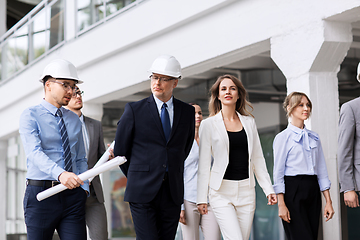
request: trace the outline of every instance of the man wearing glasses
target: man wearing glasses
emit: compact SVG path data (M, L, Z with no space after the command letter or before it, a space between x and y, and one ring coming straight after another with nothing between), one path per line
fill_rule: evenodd
M24 207L25 221L27 228L27 240L51 240L56 228L61 239L72 240L86 240L85 213L85 203L89 190L88 180L84 182L77 176L88 169L83 139L81 123L77 115L71 111L64 108L72 98L77 83L83 83L78 78L76 69L73 64L65 60L59 59L53 61L46 66L40 81L44 84L45 98L37 105L24 110L20 118L19 130L27 158L27 186L24 198ZM39 202L36 198L37 193L60 183L69 188L64 191Z
M181 68L179 63L172 55L162 55L154 61L150 70L150 74L152 96L139 101L127 104L118 124L115 140L114 156L126 156L127 162L119 167L127 178L127 183L124 200L129 202L135 228L137 240L169 240L174 239L176 233L184 191L183 178L184 162L188 155L193 144L195 124L194 107L173 97L173 91L181 77Z
M103 132L101 122L83 115L81 110L83 107L83 102L82 97L84 92L77 87L74 94L68 104L67 108L77 114L82 124L82 130L84 141L86 154L88 161L88 169L93 168L94 166L106 150L103 137ZM103 191L99 176L97 176L91 181L90 188L90 195L86 201L86 225L88 226L90 239L95 240L108 240L107 221L106 212L104 204L104 198Z

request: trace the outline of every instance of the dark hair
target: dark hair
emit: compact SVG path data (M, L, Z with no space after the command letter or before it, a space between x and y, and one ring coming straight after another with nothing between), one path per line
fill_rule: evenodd
M312 108L312 104L310 100L306 94L301 92L292 92L286 97L284 101L283 106L284 109L287 114L287 117L289 117L294 109L295 108L301 103L301 101L302 97L306 97L309 103L310 110L309 112L309 116L310 118ZM289 110L287 109L288 107L289 105Z
M213 85L210 90L211 95L209 103L209 108L210 116L216 115L222 108L221 102L218 98L219 94L219 88L220 84L223 80L227 78L233 81L233 83L237 86L239 98L236 103L236 111L237 111L242 115L249 116L250 114L253 118L254 116L250 112L254 109L253 108L250 103L247 99L248 96L246 91L243 85L239 79L232 75L228 74L218 77L217 81L213 84ZM251 108L251 111L248 110L248 108Z

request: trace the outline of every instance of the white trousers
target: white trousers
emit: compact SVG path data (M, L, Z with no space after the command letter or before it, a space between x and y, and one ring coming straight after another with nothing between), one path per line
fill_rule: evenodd
M208 207L208 214L202 216L198 211L196 203L194 203L184 200L185 213L186 225L180 223L181 228L183 237L183 240L199 240L199 225L201 229L204 236L204 240L221 240L220 230L216 221L215 216L209 204Z
M249 187L249 179L244 180L237 181L229 180L223 180L219 190L210 189L209 194L209 200L218 223L224 240L249 240L254 215L256 202L255 201L255 187Z

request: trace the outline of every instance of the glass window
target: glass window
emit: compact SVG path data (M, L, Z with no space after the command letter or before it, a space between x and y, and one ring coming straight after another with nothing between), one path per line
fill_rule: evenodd
M275 239L282 239L281 234L282 225L280 223L278 215L278 210L277 205L273 206L267 206L267 199L258 183L256 185L256 207L253 224L252 239L260 240ZM274 138L277 133L277 128L275 125L274 130L265 131L259 131L259 135L264 156L266 161L266 165L270 175L270 178L273 179L272 173L273 165L273 154L272 145Z
M60 0L55 3L55 4L51 6L50 13L50 43L49 47L50 49L63 41L64 41L64 0Z
M77 3L77 21L78 31L80 31L87 28L88 27L101 20L105 17L104 14L104 4L102 0L78 0Z
M16 31L14 38L15 39L16 49L15 53L16 57L16 70L20 70L21 69L28 64L29 35L28 26L27 24Z
M108 16L118 11L131 3L135 1L136 0L106 0L106 15Z
M10 38L7 43L4 47L4 52L6 59L7 60L2 63L5 63L4 70L4 79L6 79L8 78L16 72L16 57L15 53L16 45L16 41L14 38Z
M111 203L112 207L111 211L112 225L112 237L114 238L131 237L135 237L135 232L130 210L129 204L124 201L124 195L126 186L127 178L123 175L121 171L116 170L110 170L111 192Z
M49 31L47 27L46 16L45 11L43 10L36 15L32 23L32 36L34 60L40 56L45 53L46 50L48 49L47 38Z
M6 207L7 211L6 218L6 234L18 234L25 233L26 229L24 220L23 205L23 200L26 184L26 166L26 160L24 151L21 144L20 136L16 136L18 137L13 137L8 140L7 163L7 174L6 178L7 182L7 187L6 194L7 198Z

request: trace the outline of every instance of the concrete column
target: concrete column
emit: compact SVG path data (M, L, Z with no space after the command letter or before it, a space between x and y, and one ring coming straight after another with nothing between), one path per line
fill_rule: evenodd
M271 57L283 73L287 79L287 92L298 91L306 93L313 103L313 109L311 118L306 123L308 128L318 133L320 136L325 156L329 177L332 184L330 191L335 212L333 219L328 222L323 221L323 239L330 240L337 240L341 239L341 222L340 201L336 154L337 152L337 133L339 113L338 83L337 74L340 68L340 64L346 55L352 41L351 25L347 23L333 22L320 20L309 25L306 25L291 32L275 37L271 38Z
M0 158L0 192L5 193L6 193L6 169L7 149L7 141L0 141L0 153L1 151ZM6 215L7 217L6 209L6 198L7 199L3 194L3 199L5 199L5 200L0 201L0 240L5 240L7 239L6 234Z
M0 37L4 34L6 33L7 29L6 22L7 24L7 17L6 12L7 6L6 8L7 2L7 0L0 0Z
M82 109L82 111L84 115L95 119L101 121L103 114L103 108L102 104L92 103L86 103L85 101L84 106Z

